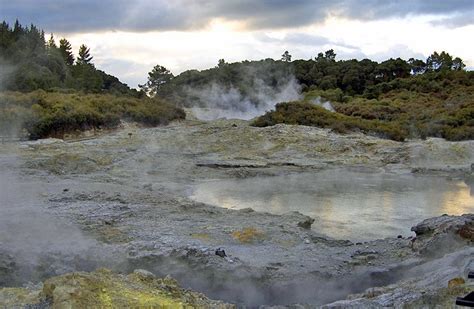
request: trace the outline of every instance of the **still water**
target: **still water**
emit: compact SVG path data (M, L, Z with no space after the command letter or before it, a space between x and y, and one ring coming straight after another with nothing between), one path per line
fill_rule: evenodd
M407 174L370 173L342 170L328 170L311 173L229 180L209 181L196 185L191 196L194 200L227 208L237 209L250 208L259 211L280 214L291 211L298 211L316 219L312 229L335 238L357 241L396 236L400 234L406 236L412 235L410 228L424 219L445 214L457 215L474 212L474 189L461 180L450 180L445 178Z

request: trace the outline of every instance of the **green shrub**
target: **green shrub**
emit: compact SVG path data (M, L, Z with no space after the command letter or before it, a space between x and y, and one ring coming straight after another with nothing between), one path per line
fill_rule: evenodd
M14 127L18 130L23 128L27 130L30 139L35 139L49 137L61 137L68 133L91 129L114 128L123 120L134 121L143 125L152 126L166 124L175 119L185 119L185 114L183 110L158 99L127 97L129 96L115 96L108 94L86 94L68 91L47 92L40 90L29 93L9 92L0 93L0 132L7 132L8 128Z
M320 127L325 128L329 128L337 132L342 133L359 130L366 133L376 135L383 138L387 138L399 141L403 141L408 135L407 131L393 123L376 120L368 120L356 117L352 117L329 111L323 108L308 102L287 102L277 104L275 110L267 113L254 121L252 125L261 127L274 125L278 123L294 124Z

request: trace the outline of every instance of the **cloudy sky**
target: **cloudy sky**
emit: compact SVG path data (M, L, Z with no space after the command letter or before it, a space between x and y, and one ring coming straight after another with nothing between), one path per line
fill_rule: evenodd
M228 62L268 58L278 59L285 50L289 50L294 59L315 57L318 52L333 48L340 59L358 59L369 58L379 61L394 57L426 59L434 50L445 51L462 58L470 69L474 69L474 0L231 0L81 0L0 0L0 15L12 24L17 17L24 24L33 23L58 37L68 37L76 51L82 42L90 47L96 66L118 77L133 87L146 80L147 72L156 64L163 65L176 74L188 69L201 69L215 66L221 57Z

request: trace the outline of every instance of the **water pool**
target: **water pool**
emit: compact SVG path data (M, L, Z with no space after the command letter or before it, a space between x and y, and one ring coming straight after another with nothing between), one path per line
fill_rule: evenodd
M461 180L452 180L441 177L421 176L410 174L372 173L343 170L326 170L317 172L253 178L209 181L197 184L192 191L191 198L197 201L233 209L251 208L257 211L279 214L291 211L298 211L317 219L312 229L335 238L357 241L389 237L400 235L406 236L411 235L410 228L424 219L445 214L457 215L474 212L474 189Z

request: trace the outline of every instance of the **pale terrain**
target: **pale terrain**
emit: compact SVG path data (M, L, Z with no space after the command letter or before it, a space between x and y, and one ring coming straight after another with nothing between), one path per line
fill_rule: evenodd
M228 303L251 306L300 304L309 307L327 306L331 308L397 306L454 306L454 299L473 289L466 276L468 270L474 270L474 210L463 216L443 216L426 220L415 227L416 237L388 238L355 243L318 232L318 219L294 212L281 215L256 212L251 209L235 210L199 203L191 199L189 191L196 182L318 171L339 168L381 173L412 173L454 178L473 183L474 141L448 142L441 139L418 140L401 143L355 133L344 136L314 127L282 125L263 128L251 127L246 120L221 120L206 122L187 120L163 127L143 129L127 123L120 130L86 138L66 140L51 139L28 142L7 142L0 147L1 192L9 205L2 210L0 248L0 285L15 287L0 289L0 308L38 304L36 308L66 308L70 305L111 306L150 305L169 302L172 306L225 307L191 291L183 291L169 278L163 281L140 269L144 269L160 277L170 275L183 286ZM214 254L219 247L226 251L225 258ZM97 284L97 289L87 290L91 284ZM94 272L97 267L112 269Z

